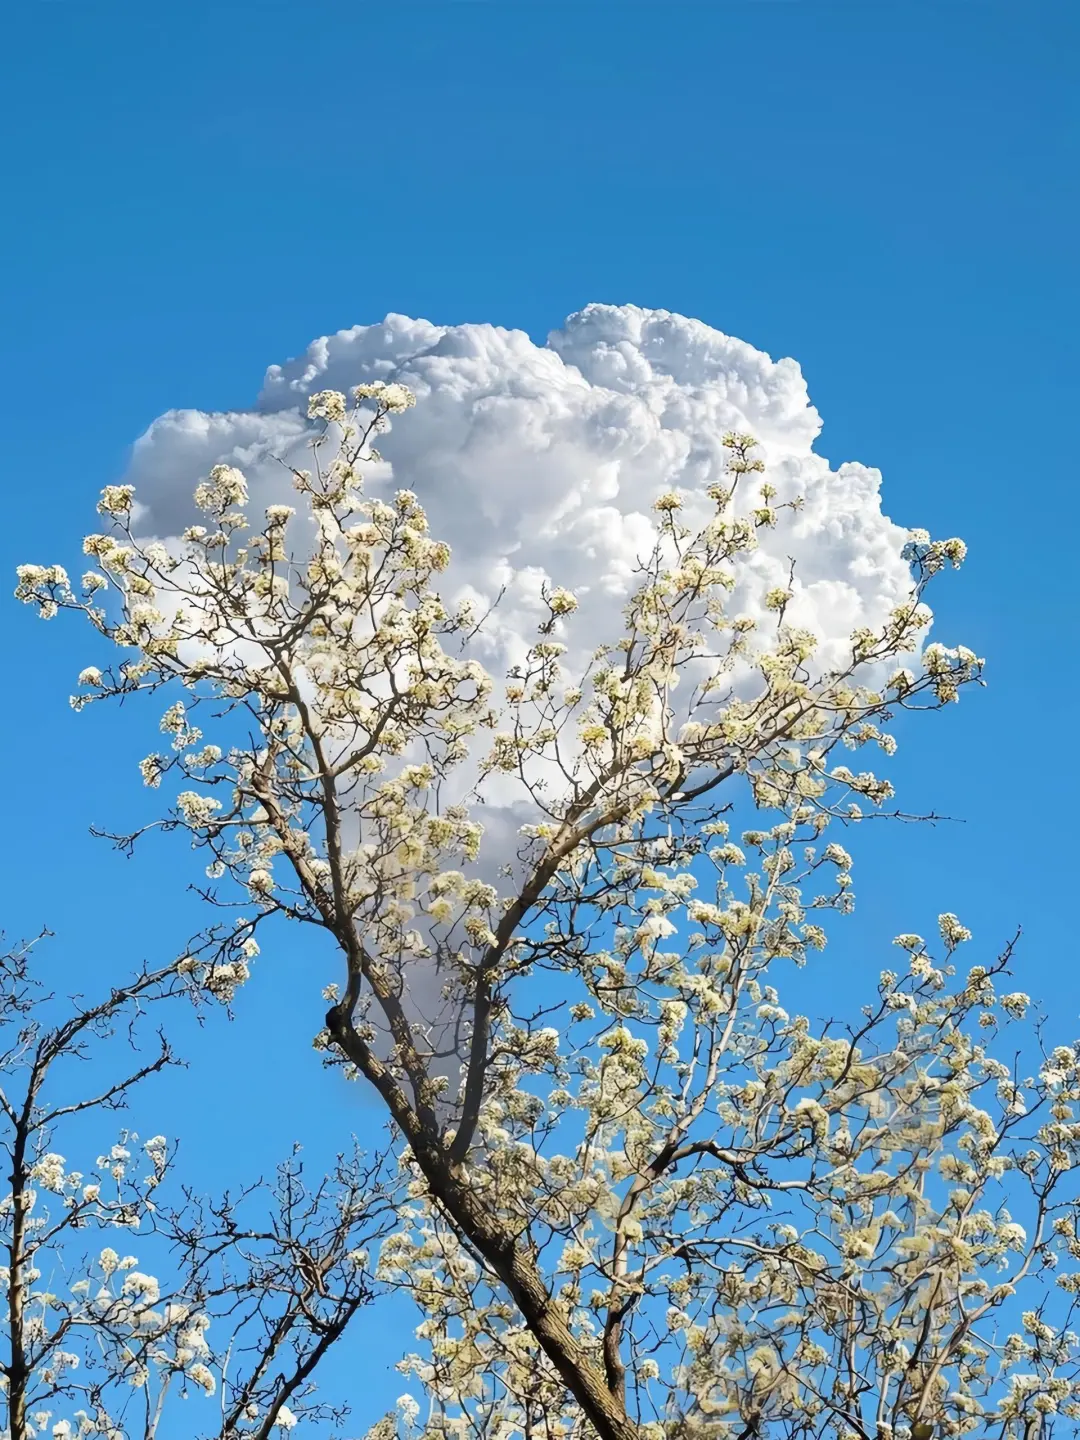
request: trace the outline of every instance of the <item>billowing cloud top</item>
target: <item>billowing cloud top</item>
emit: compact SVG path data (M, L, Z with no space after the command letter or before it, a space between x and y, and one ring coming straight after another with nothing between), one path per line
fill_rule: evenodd
M804 497L802 510L784 512L775 530L761 532L760 544L732 600L732 613L759 614L764 591L787 582L793 559L795 599L786 617L821 637L820 659L839 658L854 626L875 625L910 591L909 569L900 554L907 534L881 513L879 472L852 462L833 469L811 449L821 427L797 363L771 357L699 322L663 311L596 304L574 315L540 347L522 332L475 324L443 327L397 315L317 339L300 358L270 368L254 409L237 412L172 411L157 420L135 446L130 476L144 508L140 528L166 538L192 521L191 489L216 461L234 464L248 475L253 507L289 499L292 485L282 458L299 465L311 430L305 399L313 391L393 378L415 390L418 404L379 442L385 463L374 471L370 488L377 493L404 487L416 492L429 513L432 535L453 547L447 598L473 591L482 608L505 592L475 651L497 679L522 656L546 613L539 596L541 582L570 587L582 600L569 639L572 659L620 633L619 613L638 559L652 548L652 501L664 490L682 492L689 524L713 509L704 489L725 475L724 433L747 430L759 440L779 502Z

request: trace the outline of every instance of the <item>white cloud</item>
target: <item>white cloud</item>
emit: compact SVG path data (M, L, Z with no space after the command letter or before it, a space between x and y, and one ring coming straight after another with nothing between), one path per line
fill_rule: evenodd
M734 429L757 436L780 502L802 495L805 506L763 533L730 605L732 612L760 613L765 590L785 583L795 559L795 597L787 618L818 633L822 661L848 654L846 640L854 626L879 624L910 589L909 569L900 555L907 533L881 513L879 472L851 462L834 470L812 450L821 426L797 363L772 358L698 322L662 311L594 305L569 318L541 347L523 333L481 325L441 327L397 315L314 341L300 358L270 369L253 410L220 414L175 410L158 419L136 445L129 476L141 501L140 529L166 539L196 519L190 492L215 462L237 465L248 477L251 511L296 498L281 458L305 465L307 395L393 377L415 390L418 404L378 441L387 463L368 485L379 494L406 486L418 494L429 515L432 535L451 544L454 557L443 588L449 599L471 589L482 611L506 588L473 651L498 681L533 641L546 612L538 597L542 581L572 589L582 605L566 628L568 674L600 643L620 635L620 609L633 580L635 560L652 549L652 501L665 490L683 490L687 522L713 511L704 489L725 475L724 433ZM484 807L485 842L476 872L488 876L520 846L516 827L533 815L508 776ZM412 986L418 1005L435 990L418 971ZM456 782L464 786L475 770L466 764Z
M838 653L855 625L878 623L909 590L909 571L900 553L906 534L880 510L880 472L852 462L833 469L811 449L821 427L799 368L686 317L629 306L590 305L538 346L525 333L474 324L442 327L396 315L316 340L301 357L269 370L254 409L240 412L173 411L159 418L136 445L130 475L145 508L141 525L161 536L176 534L193 519L190 496L195 483L218 460L238 465L249 478L253 509L292 497L289 478L278 457L299 460L310 428L304 416L309 392L393 377L415 389L419 402L379 443L388 465L375 484L382 490L406 487L416 491L429 513L432 533L453 547L448 591L474 590L482 604L507 591L486 631L479 656L498 679L536 635L541 581L571 587L583 602L568 639L580 655L619 631L619 612L637 557L650 549L652 499L665 489L686 491L686 519L712 508L703 489L724 474L723 433L746 429L758 438L780 501L802 495L806 505L762 538L731 609L757 613L764 589L784 582L795 559L795 599L787 617L819 634L823 661Z

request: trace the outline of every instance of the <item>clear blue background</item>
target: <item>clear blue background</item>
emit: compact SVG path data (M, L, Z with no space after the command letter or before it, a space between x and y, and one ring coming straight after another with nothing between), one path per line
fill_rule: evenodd
M1050 1001L1055 1039L1080 1031L1073 862L1076 773L1075 433L1080 14L1074 3L793 2L789 3L332 3L38 3L18 5L4 21L2 295L3 575L21 560L75 562L99 487L122 472L127 444L169 406L238 407L254 399L264 369L322 333L399 311L441 322L489 321L543 335L586 301L630 302L681 311L801 363L825 422L821 453L881 466L892 517L970 541L970 565L937 593L940 638L963 640L990 658L988 690L909 732L896 767L902 801L965 821L935 829L875 826L857 836L859 911L819 966L821 1007L844 1010L886 959L888 938L954 908L990 952L1023 924L1019 984ZM159 843L130 865L87 836L89 822L122 825L142 804L133 763L152 746L147 715L72 715L66 704L87 645L74 626L43 627L9 601L4 617L5 928L16 934L46 922L57 931L56 964L94 984L139 957L173 953L198 915L181 891L196 872L179 845ZM199 1182L266 1165L302 1133L317 1154L353 1126L369 1132L377 1113L321 1076L308 1048L331 958L281 933L241 1005L239 1027L186 1035L197 1066L147 1099L151 1128L179 1130ZM410 1344L405 1310L363 1329L339 1373L357 1401L356 1434L404 1388L389 1367Z

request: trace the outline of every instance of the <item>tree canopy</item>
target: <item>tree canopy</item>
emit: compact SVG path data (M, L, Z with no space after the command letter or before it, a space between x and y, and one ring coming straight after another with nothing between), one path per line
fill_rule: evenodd
M311 469L293 471L298 504L249 515L244 474L219 464L194 492L198 518L174 541L140 539L132 487L107 486L98 505L107 527L84 542L92 568L76 583L58 566L22 566L17 594L47 617L78 610L97 634L103 662L84 669L75 706L159 694L167 747L142 761L144 781L170 797L154 828L183 832L204 854L211 921L169 982L224 1000L249 980L264 924L276 916L324 931L341 957L317 1047L384 1102L405 1194L393 1232L379 1237L373 1282L411 1289L423 1315L407 1367L427 1392L428 1411L386 1420L434 1436L801 1437L883 1440L994 1433L1029 1440L1050 1417L1080 1415L1072 1318L1077 1240L1077 1050L1009 1036L1031 1003L1006 980L1011 951L963 966L967 927L945 913L932 940L906 933L870 972L862 1009L830 1022L787 1011L780 993L789 966L820 965L829 913L851 909L851 855L833 836L895 809L886 767L897 715L947 706L982 676L983 661L967 648L927 642L926 586L965 557L963 542L910 532L911 594L876 628L857 628L838 664L789 619L791 586L763 594L767 626L729 610L728 595L752 571L757 535L786 519L752 436L726 435L727 477L709 488L707 523L687 525L681 492L656 496L651 551L640 558L618 631L579 673L564 663L579 598L545 582L545 619L508 676L490 676L481 662L486 616L438 589L452 562L412 491L375 499L364 488L379 432L405 419L413 396L397 383L313 395ZM252 1433L239 1408L225 1433Z

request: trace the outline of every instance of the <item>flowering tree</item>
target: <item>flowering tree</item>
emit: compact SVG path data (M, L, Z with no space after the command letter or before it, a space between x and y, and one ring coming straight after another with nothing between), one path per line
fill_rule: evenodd
M184 1189L174 1202L176 1149L160 1134L142 1141L127 1127L113 1134L103 1153L76 1170L56 1147L85 1146L85 1122L97 1112L122 1110L135 1087L176 1061L160 1032L145 1052L139 1044L140 1021L166 1001L207 992L174 966L142 973L95 1004L57 1001L36 979L31 945L0 955L0 1135L10 1168L7 1190L0 1193L0 1237L8 1352L0 1368L6 1438L20 1440L45 1432L60 1440L100 1434L114 1440L176 1432L176 1400L199 1396L187 1418L190 1434L265 1437L305 1420L335 1419L348 1409L324 1401L314 1390L315 1369L374 1291L368 1251L385 1231L389 1208L377 1165L365 1165L359 1155L342 1156L331 1174L309 1183L297 1152L280 1168L273 1184L247 1183L238 1194L203 1202ZM136 1052L127 1069L111 1070L117 1048Z
M1043 1416L1073 1408L1072 1276L1046 1283L1058 1252L1080 1253L1067 1174L1075 1149L1070 1107L1080 1085L1075 1051L1063 1047L1019 1069L990 1056L988 1042L1025 1010L1026 997L997 991L1007 957L957 976L953 955L969 934L953 915L941 916L940 950L909 934L852 1028L790 1015L779 1004L779 978L826 943L818 912L851 908L850 856L825 830L885 809L888 780L839 762L845 750L893 751L893 715L948 704L982 672L972 651L926 644L925 586L965 548L910 532L911 594L876 627L857 629L839 662L819 657L815 637L789 619L796 580L761 597L769 625L729 612L728 595L752 575L757 533L785 522L751 436L728 435L729 471L702 526L683 523L684 495L656 498L653 552L644 557L617 636L578 674L564 662L578 599L559 587L543 590L549 618L501 689L474 658L485 621L434 588L450 560L411 492L366 499L362 484L374 437L413 402L400 384L313 396L313 468L293 471L301 512L275 505L253 526L242 473L220 464L194 494L202 518L173 543L139 541L130 486L108 486L99 505L111 528L85 541L95 566L76 588L60 567L23 566L18 594L47 616L73 608L131 658L83 671L77 705L139 691L166 692L172 749L142 762L148 785L178 784L175 806L161 821L207 851L210 899L229 904L238 887L256 908L323 928L343 965L317 1046L380 1094L401 1140L413 1206L380 1257L383 1276L416 1291L425 1351L406 1362L428 1389L431 1433L590 1434L617 1440L648 1434L915 1436L987 1429L1029 1437ZM514 815L516 839L485 844L485 819ZM738 806L754 807L756 828L729 833ZM1013 1318L1013 1293L1034 1295Z

